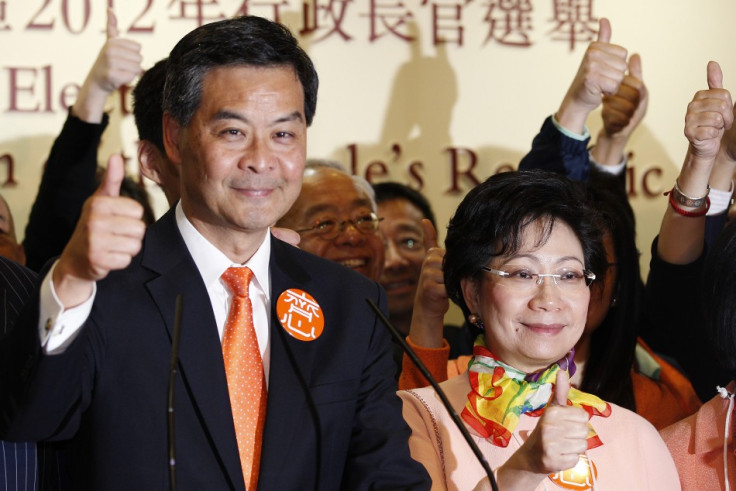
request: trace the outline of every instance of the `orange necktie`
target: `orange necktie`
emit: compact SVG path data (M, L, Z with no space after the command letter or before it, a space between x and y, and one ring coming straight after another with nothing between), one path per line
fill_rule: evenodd
M249 284L254 274L248 267L230 267L222 274L221 278L233 294L230 310L225 324L223 340L223 354L235 430L246 488L253 491L257 488L263 429L265 419L267 394L262 360L254 327L252 306L248 293Z

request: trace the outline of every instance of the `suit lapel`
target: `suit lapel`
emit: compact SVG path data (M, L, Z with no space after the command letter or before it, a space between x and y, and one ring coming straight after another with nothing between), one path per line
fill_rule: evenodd
M315 458L319 447L319 434L314 435L313 439L302 434L315 428L319 433L319 420L309 394L310 375L313 364L313 350L306 349L305 342L297 340L286 333L279 322L275 307L280 294L288 288L299 288L309 290L312 279L299 263L288 245L278 240L272 239L272 249L270 262L271 282L271 324L270 328L271 354L267 414L264 432L259 487L270 489L277 485L284 458L288 454L294 443L295 435L299 434L303 439L317 443L314 449ZM309 482L304 482L305 488L309 488ZM309 467L306 462L299 465Z
M147 234L142 265L160 274L146 285L162 316L169 338L173 336L176 295L182 293L183 303L179 359L180 375L212 439L215 448L234 488L243 490L244 484L230 406L220 341L213 312L204 283L180 235L172 208ZM185 401L185 394L178 394L178 401Z

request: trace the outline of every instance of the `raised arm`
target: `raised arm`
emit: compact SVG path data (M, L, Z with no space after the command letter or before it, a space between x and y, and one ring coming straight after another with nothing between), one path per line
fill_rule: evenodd
M449 308L449 299L445 287L442 266L445 250L437 245L436 231L428 219L423 219L422 223L426 255L421 269L407 341L413 346L419 357L425 364L435 379L442 382L448 378L447 365L449 354L449 346L443 338L444 317ZM402 363L402 371L399 378L399 389L409 389L429 385L418 369L405 354Z
M590 160L587 147L589 136L585 125L588 115L600 105L604 96L616 96L627 71L627 52L625 48L611 43L611 27L609 21L603 17L600 21L598 37L588 47L577 72L556 113L545 121L538 135L534 138L530 152L520 162L519 169L524 170L539 168L563 174L573 179L583 181L588 181Z
M613 167L618 167L624 160L624 151L630 137L645 116L648 104L648 92L643 80L641 57L637 54L633 54L628 61L628 70L615 94L603 96L602 111L603 128L599 131L595 144L590 151L592 159L599 165Z
M669 195L669 203L663 217L656 254L663 260L672 264L687 264L693 262L701 255L704 246L705 216L708 204L709 182L716 176L719 187L723 185L723 173L721 168L717 176L711 175L720 150L722 163L718 164L728 166L731 159L727 145L721 151L721 141L725 131L731 127L734 117L732 100L729 92L723 88L721 69L717 62L709 62L707 68L708 89L697 92L688 107L685 122L685 134L689 141L689 145L681 171L676 181L676 185Z
M38 272L50 258L59 255L70 237L81 212L82 204L96 189L95 175L98 161L97 154L102 134L107 124L107 117L104 112L106 102L109 95L123 85L132 81L141 71L140 45L135 41L118 38L116 17L108 10L107 39L83 84L61 132L52 146L25 232L24 244L28 266Z
M611 35L611 26L609 20L603 17L600 21L597 39L589 45L577 73L564 98L555 116L558 123L568 131L578 134L583 134L588 115L601 104L602 96L611 96L617 93L627 70L627 50L621 46L610 43Z
M82 86L71 111L73 115L88 123L101 123L108 96L122 86L133 81L141 72L142 57L140 53L141 45L135 41L119 37L116 17L112 9L107 10L106 42L101 49Z

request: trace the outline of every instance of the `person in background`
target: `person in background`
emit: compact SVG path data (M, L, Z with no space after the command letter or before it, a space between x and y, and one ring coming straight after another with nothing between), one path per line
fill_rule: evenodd
M3 489L10 491L44 490L48 489L57 491L68 489L64 476L63 459L52 445L37 445L31 442L13 442L0 440L0 483ZM37 286L37 273L22 265L24 258L22 245L17 241L12 212L4 199L0 194L0 340L10 332L26 303L32 299ZM4 373L4 368L0 359L0 374Z
M384 239L386 255L383 270L379 281L386 291L391 321L402 334L408 334L416 291L417 282L425 255L422 220L427 219L436 227L435 219L429 203L419 192L405 185L394 182L383 182L373 185L379 215L382 219L379 228Z
M638 54L633 54L627 59L627 51L624 47L611 43L611 26L607 18L601 18L599 28L598 38L588 46L577 72L556 112L545 120L538 135L533 139L531 151L520 161L519 170L542 169L562 174L574 180L610 187L614 183L614 188L625 196L625 171L627 163L625 149L632 134L644 118L648 105L648 90L644 83L641 58ZM588 115L602 105L602 127L593 146L588 148L591 137L586 125ZM619 178L613 181L606 179L610 174ZM604 183L597 183L599 177L604 179Z
M733 190L733 178L736 167L736 129L730 123L734 117L729 92L723 88L720 68L717 63L710 63L707 70L708 89L699 91L688 107L685 130L689 141L688 152L675 188L668 192L669 197L679 197L678 189L691 197L706 197L695 212L696 216L678 214L672 206L672 198L663 219L659 236L653 241L649 275L645 290L647 340L653 348L677 361L692 382L700 398L705 401L711 398L717 385L723 386L732 378L732 374L721 366L712 354L712 348L699 329L694 328L702 323L706 311L698 308L698 302L692 302L693 291L679 288L683 284L699 284L699 279L707 253L722 231ZM690 181L694 181L697 189L685 189Z
M277 222L277 227L295 230L300 236L299 247L305 251L335 262L360 273L374 281L379 281L383 267L385 251L382 238L379 232L379 219L372 187L360 177L350 175L337 163L322 160L310 159L305 167L301 191L297 199L286 215Z
M133 114L139 137L138 150L138 160L142 174L160 186L170 207L175 205L180 196L180 186L178 169L167 157L164 146L162 124L163 114L162 103L166 71L167 58L163 58L143 73L133 90Z
M736 388L736 318L734 306L736 291L736 227L731 223L716 241L710 251L706 239L706 212L710 206L709 194L715 186L726 186L736 166L736 159L730 157L735 140L733 101L729 92L723 88L723 75L717 62L709 62L707 69L708 89L697 92L688 107L685 122L685 134L689 142L682 169L669 195L669 202L663 216L659 236L653 244L652 274L659 288L663 289L666 281L676 279L657 300L663 303L665 294L673 314L663 326L673 338L671 343L682 352L690 351L683 360L688 368L698 364L698 381L710 380L709 394L712 398L695 414L665 429L661 433L675 460L684 490L729 489L736 486L736 459L734 455L734 392Z
M22 265L25 264L25 254L23 246L18 242L15 227L13 216L9 206L7 202L1 194L0 197L0 256L8 258Z
M440 251L436 243L436 223L434 214L428 201L421 193L406 185L391 181L373 184L378 208L378 214L381 218L380 230L384 238L386 257L380 281L387 294L391 322L405 335L409 333L417 288L423 263L428 254L432 256ZM444 325L443 336L450 346L450 358L455 358L472 353L473 336L467 326Z
M141 45L135 41L119 37L116 18L112 10L108 9L107 38L81 87L76 100L70 109L62 130L53 144L46 162L36 198L32 206L23 241L28 267L38 272L49 259L59 255L70 238L80 216L83 203L97 189L96 173L98 165L97 155L101 138L109 119L104 110L109 95L125 84L132 82L141 72Z

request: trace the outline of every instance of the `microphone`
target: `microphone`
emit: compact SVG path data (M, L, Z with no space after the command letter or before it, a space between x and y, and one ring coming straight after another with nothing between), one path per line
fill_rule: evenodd
M172 337L172 345L170 358L168 388L167 428L168 438L168 458L169 490L176 491L176 465L175 446L174 403L175 385L179 353L179 347L181 332L181 327L182 307L183 301L182 294L178 294L176 298L174 326Z
M430 383L439 397L443 405L450 415L455 424L487 474L491 487L493 491L498 491L498 487L492 471L485 457L473 440L470 434L461 419L453 408L446 395L424 364L408 344L400 332L391 323L376 304L371 299L366 298L367 302L374 311L383 324L387 327L393 337L400 345L404 351L411 359L414 364L418 367L422 374Z

